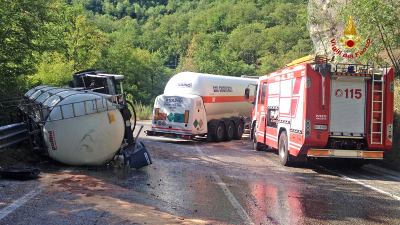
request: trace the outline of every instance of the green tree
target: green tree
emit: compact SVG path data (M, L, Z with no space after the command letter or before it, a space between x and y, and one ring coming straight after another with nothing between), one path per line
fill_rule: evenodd
M51 85L56 86L63 86L68 84L74 71L74 66L72 61L68 61L64 55L57 52L50 52L44 53L41 57L41 63L38 65L36 74L29 80L31 86L35 86L41 84Z
M34 76L30 77L31 84L35 84L39 83L55 85L56 86L65 85L68 80L71 80L72 73L77 71L89 69L94 67L101 57L101 53L107 42L107 39L104 33L93 24L84 13L83 8L78 4L69 5L62 2L55 11L58 12L54 24L48 25L50 33L45 40L50 40L49 43L57 44L55 47L47 49L40 58L40 60L36 67L37 71Z
M45 34L42 27L49 19L48 11L53 1L40 0L27 2L23 0L2 0L0 3L0 85L0 99L6 98L8 96L19 94L15 92L23 85L22 75L26 75L35 71L36 56L42 51L40 39Z
M107 51L104 55L100 63L100 67L107 71L125 75L124 88L127 93L133 96L133 100L139 101L148 104L152 101L155 96L161 93L168 77L168 71L164 68L163 63L160 57L157 53L150 53L149 51L133 47L132 43L134 38L121 32L119 35L115 35L113 41Z

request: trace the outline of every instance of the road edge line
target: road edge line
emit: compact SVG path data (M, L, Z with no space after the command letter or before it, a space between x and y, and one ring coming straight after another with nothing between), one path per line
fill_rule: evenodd
M387 192L385 191L370 185L356 179L352 178L349 177L340 173L326 168L322 166L316 166L330 173L338 176L345 180L350 181L354 183L358 184L364 187L382 194L390 197L396 200L400 201L400 196L398 196L389 192Z
M254 224L250 217L244 209L240 204L239 202L232 193L227 186L216 172L212 171L212 175L213 177L216 181L218 185L221 189L233 207L246 224ZM206 157L204 153L197 144L196 146L195 144L195 148L202 158Z
M0 210L0 221L2 220L10 214L22 206L26 203L31 199L39 194L42 190L40 187L29 192L20 198L16 200L12 203L4 208Z

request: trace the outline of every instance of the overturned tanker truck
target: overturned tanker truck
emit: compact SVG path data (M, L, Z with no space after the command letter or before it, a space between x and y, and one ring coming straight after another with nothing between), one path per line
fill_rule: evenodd
M246 125L249 125L251 108L258 80L250 78L225 76L188 72L183 72L177 74L170 79L166 86L163 94L158 96L155 100L153 113L152 126L151 130L147 131L147 135L175 137L186 139L191 139L197 136L206 136L211 141L229 141L233 139L241 139L243 133Z
M121 82L123 75L106 74L98 71L83 71L74 75L69 88L65 88L46 86L38 86L25 93L23 102L19 107L29 131L31 145L35 150L39 150L45 153L51 158L65 164L78 166L87 165L103 165L112 160L117 155L122 156L125 163L130 163L131 167L138 168L151 164L151 160L149 154L142 143L135 142L133 135L134 126L131 121L132 114L122 91L122 84L119 91L118 86ZM136 118L133 122L136 126Z

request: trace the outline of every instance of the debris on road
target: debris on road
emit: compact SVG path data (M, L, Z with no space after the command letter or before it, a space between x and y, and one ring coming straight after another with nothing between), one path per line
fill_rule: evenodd
M40 171L40 170L36 168L24 167L13 167L9 168L4 168L6 169L0 168L0 176L4 178L10 179L23 180L37 179L39 177Z

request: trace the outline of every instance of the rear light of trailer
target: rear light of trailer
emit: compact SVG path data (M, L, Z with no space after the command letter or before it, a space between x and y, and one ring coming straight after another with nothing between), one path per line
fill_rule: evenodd
M189 110L185 110L184 117L184 123L188 123L189 119Z
M159 119L160 108L155 108L154 111L154 122L155 124L157 119L158 121Z

